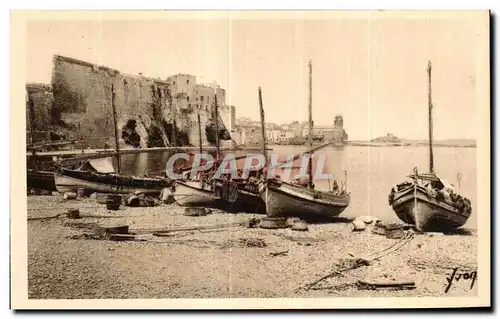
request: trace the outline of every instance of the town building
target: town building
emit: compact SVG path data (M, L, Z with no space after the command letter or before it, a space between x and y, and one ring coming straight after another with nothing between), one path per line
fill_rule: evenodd
M238 125L232 132L232 136L235 143L239 145L252 146L256 146L261 145L261 137L262 135L260 125Z
M296 121L289 124L279 125L272 123L266 123L265 131L266 139L266 143L271 144L289 144L292 139L301 136L300 124ZM260 145L262 137L261 126L259 121L255 121L249 118L236 118L235 134L232 135L237 138L238 144L245 145Z
M313 123L312 135L314 140L328 142L332 142L332 141L345 143L348 139L348 135L343 126L343 119L342 115L336 115L334 121L334 126L324 125L316 125ZM307 138L309 134L309 124L304 124L302 128L302 136Z

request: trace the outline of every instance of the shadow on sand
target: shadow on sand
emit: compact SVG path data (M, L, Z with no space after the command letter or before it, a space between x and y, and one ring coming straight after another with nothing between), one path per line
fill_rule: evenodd
M350 223L354 220L352 218L342 217L336 216L338 217L313 217L310 216L306 217L298 217L306 221L310 224L322 224L341 223Z
M445 235L451 235L468 236L475 236L477 232L477 231L473 229L463 228L459 228L453 230L445 231L441 232Z

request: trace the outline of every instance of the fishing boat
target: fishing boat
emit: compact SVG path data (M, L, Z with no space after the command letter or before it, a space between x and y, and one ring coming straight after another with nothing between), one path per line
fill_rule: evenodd
M76 192L78 188L85 188L90 193L94 192L99 193L110 193L127 194L137 192L156 192L160 193L162 189L171 186L171 180L164 178L149 178L129 176L113 173L101 173L96 171L80 170L73 170L62 167L58 167L53 174L57 191L61 193L70 192Z
M241 171L238 171L238 178L233 178L227 175L214 180L214 190L217 198L222 200L222 203L225 210L232 212L261 213L265 214L265 205L260 196L259 189L259 185L260 179L256 176L260 173L255 171L250 172L250 176L243 178Z
M238 196L234 203L229 203L227 210L234 212L242 212L260 214L265 214L266 212L265 204L262 199L258 190L251 190L247 189L244 185L238 184L237 192Z
M432 120L431 70L433 69L429 60L427 71L429 84L428 99L429 125L429 173L419 174L417 168L414 168L414 174L408 176L410 180L394 186L389 195L389 204L393 209L398 217L406 223L414 225L418 231L436 231L451 230L463 226L467 221L471 214L471 204L469 199L458 193L454 186L439 178L434 171L433 150L432 142L433 138L432 133L433 129Z
M258 190L258 184L250 178L232 178L226 174L217 178L214 177L216 168L206 173L201 173L195 178L188 177L175 181L175 191L173 195L177 203L182 206L199 206L216 207L231 212L235 212L264 213L264 206Z
M42 148L46 145L70 145L72 142L60 142L59 144L51 143L39 143L39 145L30 149L31 153L27 157L27 188L32 189L39 190L56 191L54 176L54 162L46 157L40 156L36 153L36 149Z
M216 207L231 212L265 213L265 207L259 193L257 184L253 185L246 180L240 179L231 179L222 177L220 178L208 178L201 180L187 179L175 181L175 191L173 195L176 202L181 206L204 207Z
M204 207L216 207L219 201L217 199L214 191L212 178L215 172L214 168L207 172L200 172L195 176L191 176L189 171L192 167L184 168L183 176L182 178L174 181L175 186L175 190L173 194L173 198L180 206L195 207L203 206ZM219 132L218 123L218 118L217 97L215 93L214 101L215 132ZM200 115L198 115L199 151L200 154L203 154L202 140L201 123ZM219 137L217 133L214 136L216 147L216 162L219 162L220 152Z
M415 225L418 231L432 231L449 230L463 226L467 221L471 213L471 205L470 200L460 194L455 190L454 186L442 180L434 174L419 174L416 168L414 174L408 176L411 180L397 185L391 190L389 197L389 202L399 219L408 224Z
M200 172L195 176L190 176L189 172L185 170L183 178L175 181L175 191L173 195L174 199L179 205L183 206L200 207L198 206L220 208L232 212L251 212L253 213L262 212L264 207L258 191L258 185L254 183L252 178L233 178L229 175L225 174L216 178L215 174L220 164L220 137L215 135L216 153L216 158L214 164L210 170L205 172ZM217 97L215 94L214 98L215 104L214 108L215 120L214 126L217 132L219 127L219 120L217 102ZM201 124L198 116L198 126L200 142L200 154L203 153L201 134Z
M214 192L210 184L205 184L199 181L189 180L175 180L175 191L173 194L174 199L180 206L195 207L216 207L217 200L216 200Z
M326 191L316 190L313 182L312 173L312 159L310 156L308 168L308 181L305 186L304 183L291 183L279 180L275 178L271 179L267 179L262 182L259 189L261 197L266 206L266 212L269 217L299 217L305 220L322 219L328 219L340 215L348 206L350 202L350 195L347 191L347 181L341 184L344 186L340 189ZM307 153L313 155L312 144L312 129L313 125L312 118L312 64L310 60L309 65L309 132L308 137L310 149ZM259 102L261 110L261 120L263 140L263 147L265 149L264 114L262 103L261 91L259 87ZM316 148L316 150L331 144L330 142Z
M350 202L350 195L346 193L337 194L327 191L318 191L307 187L273 179L269 179L261 188L261 196L266 205L266 209L268 217L299 217L306 220L311 219L319 219L335 217L341 214L348 206Z

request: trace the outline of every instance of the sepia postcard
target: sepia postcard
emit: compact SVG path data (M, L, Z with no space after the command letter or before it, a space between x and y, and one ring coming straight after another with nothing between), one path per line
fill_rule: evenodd
M11 11L11 309L357 309L491 307L490 260L490 11Z

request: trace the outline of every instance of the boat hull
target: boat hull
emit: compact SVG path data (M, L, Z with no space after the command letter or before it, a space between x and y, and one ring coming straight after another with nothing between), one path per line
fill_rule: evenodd
M200 182L194 181L177 181L174 194L174 199L180 206L201 207L214 207L223 209L230 212L265 213L265 206L258 193L254 193L246 190L238 189L238 196L235 202L231 203L217 197L211 188L206 185L203 189Z
M404 222L415 226L420 231L438 231L455 229L464 225L470 216L470 212L460 211L455 204L449 201L441 200L440 201L428 196L424 188L420 187L411 186L394 194L392 207L398 217Z
M208 186L202 187L200 182L192 181L176 181L175 186L175 191L173 194L174 199L180 206L195 207L215 207L218 202L212 190Z
M238 192L238 197L235 203L224 203L228 211L234 212L257 213L266 214L265 204L260 196L260 194L240 189Z
M88 173L63 170L58 170L53 174L57 191L61 193L70 192L76 192L78 188L84 188L90 193L94 192L99 193L111 193L126 194L138 192L161 192L162 189L170 186L168 182L154 179L128 178L121 176L116 176L111 178L105 174L95 173L92 174L92 181L90 178Z
M306 188L285 183L278 185L274 183L266 183L261 190L261 196L266 206L266 212L269 217L298 217L305 220L309 220L326 219L338 216L347 208L350 202L350 195L335 195L325 192L314 192L324 198L315 198L314 193Z
M42 190L57 191L53 172L45 171L27 170L27 187L30 189L38 189Z

